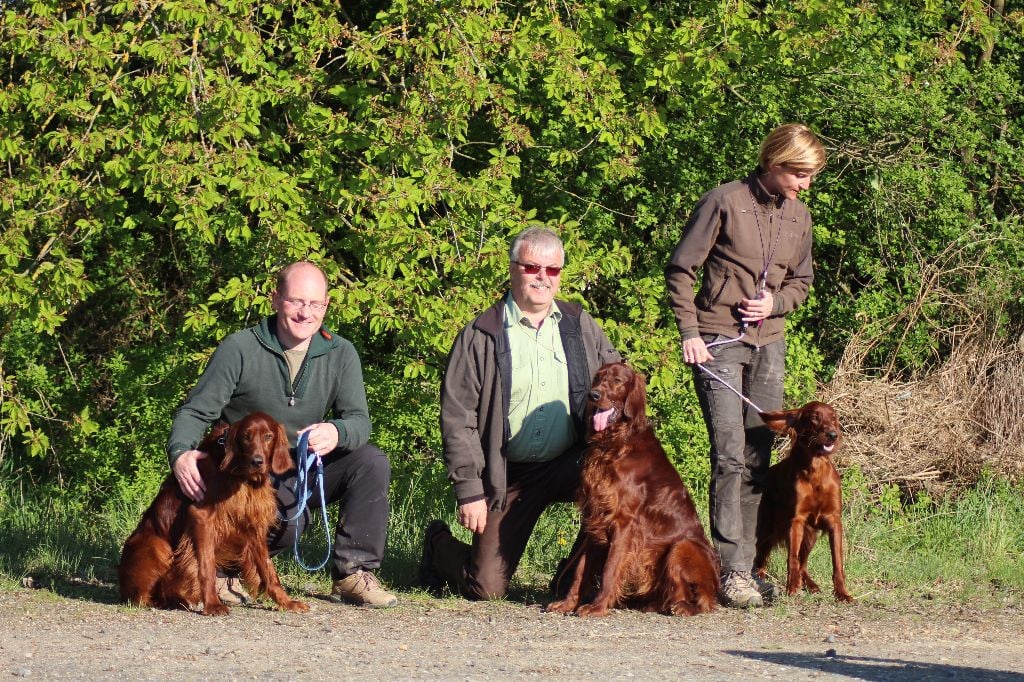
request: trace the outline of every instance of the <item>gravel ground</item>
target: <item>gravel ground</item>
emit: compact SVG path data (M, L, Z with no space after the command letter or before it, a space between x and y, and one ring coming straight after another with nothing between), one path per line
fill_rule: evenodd
M418 593L400 593L400 606L389 610L371 610L335 604L309 593L309 614L281 613L265 606L235 607L227 618L211 618L188 612L131 609L118 604L112 584L65 589L0 589L0 676L39 679L368 679L704 679L1024 680L1024 612L1017 608L975 609L924 602L895 608L864 600L847 607L819 598L794 598L774 607L746 612L726 609L692 619L618 611L603 619L583 619L543 613L539 605L519 602L471 603L455 599L433 599Z

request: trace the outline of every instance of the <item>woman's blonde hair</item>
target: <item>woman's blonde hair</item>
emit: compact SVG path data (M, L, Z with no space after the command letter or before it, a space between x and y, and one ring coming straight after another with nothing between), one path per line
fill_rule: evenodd
M783 166L796 170L816 173L824 167L827 157L824 147L815 135L807 126L800 124L783 124L774 129L761 144L758 161L761 170L766 171L771 166Z

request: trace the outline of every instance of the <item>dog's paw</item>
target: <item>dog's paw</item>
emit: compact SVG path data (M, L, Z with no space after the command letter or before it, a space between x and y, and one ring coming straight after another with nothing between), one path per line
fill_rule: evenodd
M580 617L605 617L608 613L608 609L609 608L593 604L586 604L579 607L576 611L576 615Z
M571 612L576 606L576 602L568 599L557 601L548 604L544 609L545 612L554 613L561 613L563 614Z
M279 604L282 609L288 611L305 613L309 611L310 609L309 605L303 601L295 600L289 600Z
M217 603L206 606L205 604L201 614L209 616L225 616L230 613L230 609L222 603Z

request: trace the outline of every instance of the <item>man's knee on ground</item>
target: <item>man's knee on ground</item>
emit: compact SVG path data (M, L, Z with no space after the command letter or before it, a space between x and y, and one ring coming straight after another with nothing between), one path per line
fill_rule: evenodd
M493 576L489 577L469 577L466 582L463 592L465 597L470 600L479 601L499 600L506 597L508 589L508 580Z

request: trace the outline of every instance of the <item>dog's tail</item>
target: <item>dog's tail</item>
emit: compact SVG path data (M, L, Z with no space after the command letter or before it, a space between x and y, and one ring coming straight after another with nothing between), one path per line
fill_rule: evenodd
M119 590L123 600L137 606L159 606L160 602L157 587L160 580L170 567L173 556L173 550L165 540L153 534L135 533L126 541L118 568Z
M662 584L672 587L665 595L666 599L664 611L675 615L696 615L714 610L717 604L719 577L717 562L705 541L689 539L684 539L673 546L665 563L665 573Z

